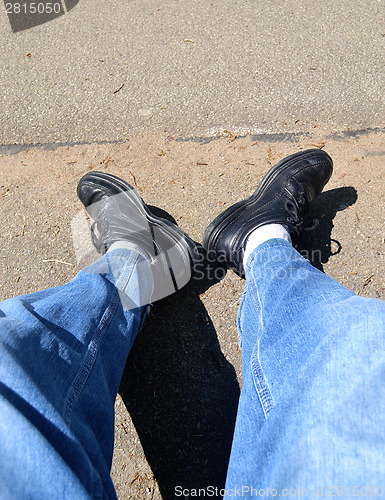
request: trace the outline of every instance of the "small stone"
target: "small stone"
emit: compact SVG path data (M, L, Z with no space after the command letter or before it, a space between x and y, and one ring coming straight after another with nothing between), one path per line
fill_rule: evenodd
M153 112L152 108L142 108L141 110L140 108L138 112L139 116L140 116L144 118L150 118L152 116Z

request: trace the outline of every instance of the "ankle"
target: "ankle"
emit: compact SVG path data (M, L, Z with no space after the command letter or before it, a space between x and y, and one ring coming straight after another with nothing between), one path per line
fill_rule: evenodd
M245 268L248 258L257 246L258 246L266 241L273 239L282 239L289 242L291 245L292 241L290 235L288 231L284 226L280 224L273 223L271 224L266 224L259 227L251 232L246 241L245 249L243 259L243 264Z

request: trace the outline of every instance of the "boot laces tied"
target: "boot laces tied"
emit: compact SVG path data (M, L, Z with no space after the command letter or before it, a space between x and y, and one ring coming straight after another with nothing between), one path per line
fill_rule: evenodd
M319 223L319 219L312 219L309 223L305 225L304 221L304 217L305 207L307 202L305 196L305 192L302 190L300 190L297 197L292 196L290 200L286 202L285 207L288 214L287 221L295 226L299 232L308 232L312 231L318 227Z

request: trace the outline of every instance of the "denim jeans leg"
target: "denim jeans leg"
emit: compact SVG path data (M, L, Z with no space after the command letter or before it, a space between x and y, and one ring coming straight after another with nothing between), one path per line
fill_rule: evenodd
M248 260L246 268L246 286L238 318L243 360L243 382L226 484L226 492L229 497L241 492L245 498L266 494L267 489L278 496L303 497L334 496L349 498L361 488L380 496L385 476L385 305L382 300L359 297L315 268L284 240L270 240L257 247Z
M149 264L136 252L128 250L113 250L81 272L66 285L7 300L0 304L0 458L0 489L2 498L29 498L33 499L54 498L117 498L110 476L114 435L114 403L128 353L143 321L152 292L152 276Z

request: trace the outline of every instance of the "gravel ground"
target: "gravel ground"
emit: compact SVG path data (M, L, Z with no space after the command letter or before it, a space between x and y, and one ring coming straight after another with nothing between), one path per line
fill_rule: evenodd
M303 248L311 249L312 263L360 295L385 298L385 221L384 186L385 133L380 130L375 133L325 134L275 136L215 137L203 140L158 134L141 134L119 143L36 148L11 154L12 149L2 148L0 157L1 237L0 299L65 283L79 270L71 235L71 223L82 208L75 194L80 175L92 169L107 171L122 177L135 186L148 204L163 210L199 243L205 228L215 215L234 202L250 194L271 165L288 154L311 147L322 147L333 157L335 165L334 175L312 210L321 225L303 243ZM116 439L112 475L120 499L174 498L177 484L186 488L212 486L223 487L241 383L241 357L235 324L237 309L244 284L235 274L212 268L204 280L193 281L178 293L155 304L129 356L116 404Z

